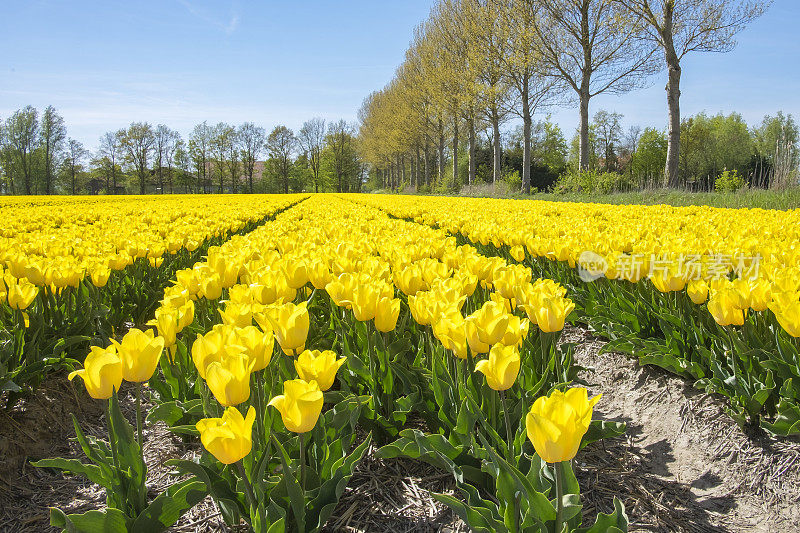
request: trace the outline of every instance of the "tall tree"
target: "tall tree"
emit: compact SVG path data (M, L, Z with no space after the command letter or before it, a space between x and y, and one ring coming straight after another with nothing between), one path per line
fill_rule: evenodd
M117 177L118 161L122 154L121 140L124 134L124 130L120 130L116 132L106 132L100 139L100 143L98 152L100 156L108 161L108 168L105 174L106 188L106 193L109 194L112 192L116 193L117 187Z
M649 38L663 49L668 73L668 81L666 85L669 119L667 159L664 172L664 185L677 186L680 155L680 134L681 130L680 99L681 60L692 51L725 52L732 50L735 44L734 36L750 22L764 13L772 0L615 0L621 5L647 24Z
M620 113L611 112L601 109L595 115L593 120L597 137L604 159L604 167L607 172L614 167L613 162L615 158L615 147L621 142L622 130L621 121L623 117Z
M603 93L624 93L640 85L646 75L651 74L655 69L652 59L655 51L654 47L642 40L645 30L645 24L642 17L623 7L614 0L526 0L538 4L539 8L535 26L537 45L549 74L564 83L574 91L579 101L580 122L579 133L579 168L588 168L589 148L589 103L591 98Z
M275 174L279 178L284 193L289 193L289 176L292 164L292 157L294 153L296 143L296 139L292 130L283 125L279 125L274 128L267 138L266 145Z
M214 137L213 129L205 121L194 127L190 136L188 146L188 150L195 169L199 186L205 193L210 186L210 178L208 174L211 157L211 150L213 135Z
M55 168L58 163L58 159L64 147L64 143L66 136L66 129L63 118L59 115L53 106L47 106L42 114L40 132L40 145L43 152L43 177L44 193L50 195L53 191L53 186L55 178Z
M315 193L318 193L321 184L320 173L321 154L325 137L325 120L319 117L315 117L303 123L303 124L297 135L297 139L301 148L307 157L310 170L311 170Z
M81 142L71 138L67 141L67 149L66 158L64 161L64 166L68 176L70 190L72 195L78 194L78 175L82 168L83 162L88 153Z
M12 153L12 159L21 172L22 182L24 193L30 195L33 189L34 153L37 147L39 133L38 112L31 106L26 106L13 114L6 122L6 137Z
M357 153L354 134L355 128L344 120L340 120L330 124L325 141L325 147L323 155L329 173L333 175L336 185L336 192L360 192L361 166Z
M257 126L251 122L246 122L238 128L238 134L241 144L241 158L244 171L248 181L248 192L252 194L254 191L254 177L255 165L263 151L266 138L266 133L264 128Z
M225 179L228 174L229 176L231 154L233 150L234 139L236 132L234 127L224 122L220 122L213 127L213 133L210 144L211 153L213 160L212 173L217 176L218 182L218 193L224 193ZM231 181L231 192L235 192L234 183L234 179L232 176ZM238 166L238 154L235 162Z
M155 136L153 128L149 123L136 122L131 124L121 137L121 144L127 160L134 168L138 181L140 194L145 194L148 181L149 172L148 168L153 154L153 149L155 142Z

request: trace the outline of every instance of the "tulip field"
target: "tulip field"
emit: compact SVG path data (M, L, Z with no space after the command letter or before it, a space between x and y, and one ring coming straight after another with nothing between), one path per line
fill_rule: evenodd
M0 200L0 392L0 410L22 412L34 393L55 380L98 407L104 433L89 432L85 413L73 413L70 428L78 455L34 457L26 469L81 477L105 493L105 504L77 512L49 503L49 525L67 532L212 531L193 515L201 504L213 509L216 523L231 530L276 533L344 530L341 504L366 460L419 462L449 479L453 491L429 493L430 501L451 513L462 529L479 532L621 532L637 529L639 506L614 491L588 510L582 488L586 449L605 450L606 444L626 438L626 422L597 416L606 398L592 391L591 371L576 360L577 343L565 341L564 328L579 327L606 342L604 350L623 354L712 396L740 435L756 435L784 451L800 433L800 212L612 205L389 195L301 194ZM144 455L158 427L189 452L156 465ZM174 482L163 486L160 469L167 468Z

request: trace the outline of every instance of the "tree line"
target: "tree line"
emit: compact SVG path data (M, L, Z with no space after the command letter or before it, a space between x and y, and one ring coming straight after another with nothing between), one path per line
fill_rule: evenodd
M667 70L667 102L666 155L657 182L664 186L680 186L697 180L699 170L682 155L682 143L687 140L687 122L680 115L681 61L692 52L727 52L735 46L734 36L769 7L770 0L501 0L438 0L427 19L416 28L405 58L387 85L366 97L359 112L359 138L362 155L379 183L396 189L402 182L418 186L450 188L475 183L478 170L477 152L481 134L487 132L492 144L491 182L498 182L510 169L504 169L501 127L513 118L521 121L522 174L520 188L527 193L531 190L533 117L551 107L577 104L580 121L577 133L575 171L586 171L597 165L592 127L589 105L592 98L602 94L621 94L643 86L657 73ZM460 173L459 152L466 142L466 168Z
M222 122L212 125L205 122L196 125L186 140L178 132L163 124L154 126L146 122L133 122L128 127L102 134L96 150L89 151L78 141L68 137L65 122L53 106L48 106L41 114L33 106L25 106L0 123L0 193L10 194L151 193L230 193L325 191L354 192L361 190L365 168L358 151L355 126L343 120L328 123L319 117L306 121L296 133L284 125L278 125L271 132L249 121L237 126Z

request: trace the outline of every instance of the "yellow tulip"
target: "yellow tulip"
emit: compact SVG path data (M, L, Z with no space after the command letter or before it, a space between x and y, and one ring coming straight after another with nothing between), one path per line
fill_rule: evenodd
M474 354L487 353L491 350L491 345L480 340L477 323L473 320L468 320L469 317L463 321L464 335L469 347ZM466 358L466 351L463 356Z
M134 328L127 332L120 343L113 341L122 363L122 375L124 380L130 382L145 382L151 378L157 367L165 346L165 339L160 336L155 336L151 329L144 331Z
M781 326L787 333L793 337L800 337L800 301L795 301L788 303L781 304L773 303L768 307L772 310Z
M378 301L374 323L377 330L383 332L388 332L395 329L399 314L400 308L400 300L397 298L383 297Z
M189 300L178 308L178 325L177 327L179 332L183 330L194 322L195 314L195 306L193 300Z
M107 283L110 276L111 269L106 266L100 266L91 271L91 279L93 284L97 287L104 287Z
M520 370L520 356L517 347L513 345L509 346L505 346L501 344L497 344L491 348L488 359L484 359L477 362L475 366L475 371L479 371L485 375L489 387L498 391L503 391L509 389L514 383Z
M32 304L36 297L39 289L25 278L19 278L16 282L9 285L7 292L7 297L9 305L12 309L21 310L25 310Z
M290 431L297 433L304 433L314 428L320 415L323 404L323 395L316 381L307 382L301 379L296 379L284 382L284 394L272 398L268 405L275 407L280 413L285 427Z
M230 406L237 405L247 400L250 395L250 376L257 361L251 359L243 352L227 354L221 361L212 361L205 370L207 385L219 403L224 406Z
M726 287L713 293L707 304L708 309L717 323L722 326L734 325L741 326L744 322L744 313L740 305L742 297L740 293L735 289L731 287Z
M755 311L763 311L767 309L772 297L771 294L772 289L770 283L764 279L760 279L751 283L750 298L750 307Z
M321 352L317 350L305 350L298 357L294 364L299 377L307 382L316 381L321 391L327 391L332 385L338 369L346 362L346 356L336 360L337 354L329 349Z
M178 325L178 313L177 309L166 307L161 307L156 310L154 319L150 320L147 324L156 326L159 334L164 339L164 346L168 348L174 345L177 339Z
M360 284L354 290L351 303L355 319L361 322L367 321L375 318L379 293L375 286L371 284Z
M220 362L229 356L243 353L246 349L245 347L231 343L235 341L231 329L228 325L226 330L217 327L204 335L198 335L192 346L192 359L202 379L207 379L206 373L209 365L213 362Z
M271 330L265 333L254 326L249 326L235 330L236 344L240 345L251 360L256 361L252 371L259 371L265 368L269 365L273 353L274 343L274 336Z
M705 280L700 279L689 281L686 289L687 293L693 302L698 305L705 303L708 297L709 287Z
M282 268L284 273L285 273L288 286L294 289L299 289L308 283L309 279L306 263L301 260L291 260L283 262Z
M530 322L526 319L522 319L511 314L506 331L501 341L501 343L507 346L517 346L527 337L529 330Z
M95 399L109 399L115 390L119 390L123 377L123 365L113 346L108 348L96 347L91 347L90 353L86 356L83 369L76 370L67 375L70 381L76 376L81 377L90 396Z
M333 275L328 266L323 261L316 261L308 271L309 280L316 289L323 290L326 288L327 284L333 281Z
M434 335L438 338L445 348L451 350L458 359L465 359L469 356L467 350L472 346L468 342L466 324L463 316L458 311L453 311L441 317L433 326ZM485 352L489 349L487 344ZM473 349L477 353L484 353L477 351Z
M506 332L508 325L510 316L506 313L503 305L493 301L488 301L478 310L465 319L468 324L474 324L476 333L479 341L490 346L496 344L501 341Z
M215 300L221 298L223 286L221 278L218 274L214 273L203 278L201 282L201 290L203 297L209 300Z
M287 303L280 306L269 308L267 311L267 317L271 324L278 342L285 354L292 355L299 353L304 350L310 324L310 319L307 307L307 302L303 302L298 305L291 303Z
M587 389L580 387L569 389L566 393L556 390L548 397L542 396L536 400L526 417L526 428L528 437L542 460L549 463L556 463L573 459L577 453L581 440L588 429L592 417L593 407L600 399L602 395L598 395L589 400Z
M232 464L247 456L252 448L252 429L256 415L255 409L250 405L245 419L235 406L227 408L221 418L204 418L197 422L196 427L200 434L201 441L205 449L223 464Z
M245 304L235 304L230 302L226 304L225 309L219 309L219 312L222 318L224 324L232 325L236 327L243 328L252 325L253 319L253 310L251 305Z
M536 322L542 332L557 332L563 329L566 317L574 310L575 305L570 299L559 296L549 296L543 295L539 300L539 306L535 311Z

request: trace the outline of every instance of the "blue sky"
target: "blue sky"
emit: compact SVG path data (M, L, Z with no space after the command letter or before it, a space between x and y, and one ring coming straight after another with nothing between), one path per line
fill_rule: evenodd
M41 109L52 103L65 118L69 134L94 149L101 134L139 120L166 124L186 135L198 121L254 122L269 128L281 122L295 129L310 117L355 120L362 98L388 81L401 61L414 27L428 15L432 0L224 1L176 0L123 2L79 2L32 0L0 4L0 19L5 22L0 41L0 120L28 103ZM739 46L730 54L696 54L683 61L683 113L740 111L751 124L780 109L800 117L800 41L796 32L800 21L800 1L776 0L770 12L739 35ZM659 74L649 87L620 97L599 97L592 101L591 113L602 107L625 114L625 123L660 127L666 122L664 74ZM569 136L577 124L577 110L572 107L552 110L554 118Z

